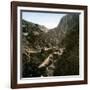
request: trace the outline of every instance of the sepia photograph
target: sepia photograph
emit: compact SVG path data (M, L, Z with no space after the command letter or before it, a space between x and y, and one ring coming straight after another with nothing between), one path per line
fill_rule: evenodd
M21 52L22 70L22 77L26 77L24 78L31 77L41 77L58 76L75 75L79 75L79 14L81 13L73 13L57 12L59 13L51 12L53 13L45 12L26 11L22 11L21 14L21 38L21 48L22 54Z

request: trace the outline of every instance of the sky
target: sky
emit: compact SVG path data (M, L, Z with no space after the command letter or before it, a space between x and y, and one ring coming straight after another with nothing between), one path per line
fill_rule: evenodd
M41 25L43 25L49 29L51 29L57 27L58 24L63 16L67 15L66 14L60 13L49 13L35 12L24 12L23 10L22 15L22 17L23 19L31 22L34 23Z

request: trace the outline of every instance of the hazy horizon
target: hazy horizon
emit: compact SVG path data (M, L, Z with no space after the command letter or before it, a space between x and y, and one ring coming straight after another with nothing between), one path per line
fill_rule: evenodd
M27 21L41 25L44 25L46 28L51 29L57 27L58 24L63 16L67 15L66 14L60 13L51 13L37 12L24 12L23 10L22 15L22 19L27 20Z

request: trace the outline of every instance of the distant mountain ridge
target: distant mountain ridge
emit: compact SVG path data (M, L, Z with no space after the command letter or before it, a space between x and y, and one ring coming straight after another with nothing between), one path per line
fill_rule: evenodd
M69 14L65 16L63 16L63 17L58 24L57 27L53 28L54 29L49 29L44 26L37 24L24 20L22 20L22 28L24 35L27 35L23 37L28 38L26 39L30 42L29 38L34 40L34 42L37 42L37 45L36 46L44 47L49 46L47 47L54 46L60 46L62 41L65 36L68 31L69 33L69 30L73 30L71 29L77 25L79 24L77 23L79 19L78 15L80 14ZM31 44L33 42L32 40ZM34 36L34 39L33 38Z
M24 29L27 28L29 32L31 30L29 29L35 30L34 28L38 28L36 30L40 30L44 32L47 32L48 31L48 27L47 29L44 25L40 25L29 21L23 19L22 22L22 26L26 27L22 29ZM26 31L27 31L27 30L26 29Z

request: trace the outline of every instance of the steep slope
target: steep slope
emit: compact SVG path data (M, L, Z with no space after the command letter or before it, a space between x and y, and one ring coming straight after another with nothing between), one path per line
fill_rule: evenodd
M60 24L59 28L62 28L59 30L63 30L65 33L65 35L61 43L62 47L65 47L65 51L64 51L63 55L58 58L55 71L54 74L56 76L71 75L78 75L79 73L79 14L71 14L73 15L68 15L64 17L63 18L60 23L59 26Z
M28 46L30 48L36 49L37 47L37 49L41 47L39 46L42 46L42 42L41 38L45 32L47 32L48 29L44 26L38 25L39 24L34 24L34 23L23 20L22 21L22 36L23 40L22 38L23 41L22 42L24 46ZM42 39L43 39L43 38L42 37ZM24 44L25 44L26 45L24 45Z
M61 43L64 38L66 35L66 33L71 32L69 31L74 30L72 28L77 26L79 22L78 19L79 21L79 16L78 15L80 14L74 14L76 13L72 14L68 14L61 19L57 26L57 27L54 28L48 31L47 36L48 41L55 45L59 47L61 47Z

